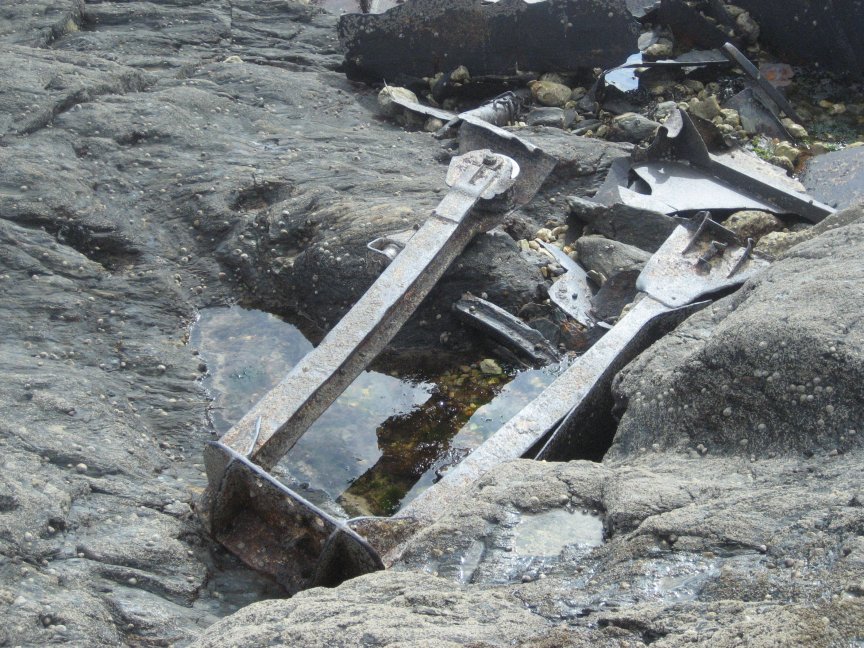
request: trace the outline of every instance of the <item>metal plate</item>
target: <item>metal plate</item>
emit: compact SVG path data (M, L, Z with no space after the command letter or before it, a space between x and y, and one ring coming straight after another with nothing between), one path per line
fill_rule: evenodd
M582 325L588 327L593 326L596 321L592 313L592 301L593 293L585 270L558 247L541 241L542 247L550 253L566 272L550 287L548 294L551 301Z
M378 554L364 539L343 523L330 516L276 480L265 471L231 448L218 442L210 442L205 451L205 462L212 489L205 514L212 535L251 568L271 576L291 593L317 585L333 586L356 576L382 569L384 565Z
M715 224L701 235L694 238L698 226L695 222L686 226L678 226L660 249L648 262L637 280L637 287L669 307L678 307L695 301L703 296L739 285L752 276L769 265L768 261L752 255L741 263L745 248L738 246L733 233ZM730 244L725 252L712 258L707 264L700 262L700 257L704 257L714 241Z
M664 161L637 164L632 167L633 171L651 187L651 206L655 209L663 203L672 208L663 213L670 214L681 212L705 210L739 210L752 209L776 212L776 207L768 202L762 201L742 192L727 184L707 175L701 170L680 162ZM643 207L643 204L633 205ZM626 202L627 197L622 195Z

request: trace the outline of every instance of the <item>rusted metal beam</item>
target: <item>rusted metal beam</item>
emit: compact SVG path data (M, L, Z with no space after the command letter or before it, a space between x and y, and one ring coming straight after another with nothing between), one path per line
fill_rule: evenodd
M541 440L572 412L583 415L601 390L607 390L615 373L650 343L649 328L663 318L680 316L676 311L697 301L700 297L738 285L767 266L769 262L752 256L750 245L742 246L733 233L714 222L705 214L700 223L691 223L677 227L664 244L652 257L640 275L636 286L646 294L616 325L578 359L541 394L506 423L479 447L446 474L444 478L400 511L398 515L423 520L434 519L444 504L496 465L525 455L538 446ZM548 450L543 449L540 456L547 456ZM548 443L560 443L554 439Z
M429 218L365 294L328 334L318 347L304 357L283 380L270 391L238 422L222 438L220 442L235 449L247 447L250 438L256 437L251 454L252 461L269 469L291 448L308 428L353 381L397 333L449 266L476 234L489 226L481 212L471 215L472 209L482 200L489 201L513 187L519 171L518 165L509 158L486 151L472 152L454 159L448 171L447 181L451 188Z

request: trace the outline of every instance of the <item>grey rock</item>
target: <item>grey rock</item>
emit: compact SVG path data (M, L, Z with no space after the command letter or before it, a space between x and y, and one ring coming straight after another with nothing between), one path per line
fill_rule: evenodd
M737 212L724 221L723 225L734 232L743 239L752 238L757 242L768 233L782 231L785 227L785 223L771 213L755 210L745 210Z
M392 79L400 75L419 77L433 76L447 66L446 61L467 66L473 76L515 74L520 70L565 71L585 70L597 66L609 68L625 59L635 46L638 31L637 24L623 0L606 0L596 4L559 0L545 4L506 0L492 7L481 3L452 0L438 0L433 3L404 3L380 14L353 12L344 14L339 23L339 40L345 52L345 69L350 76L360 78ZM461 27L470 24L474 34L482 34L483 38L467 38ZM536 45L539 34L543 45ZM415 29L421 23L425 29Z
M540 105L550 107L561 107L569 100L572 92L569 86L549 80L538 80L530 84L531 93L534 98Z
M854 27L864 22L864 5L858 2L842 3L838 5L814 4L804 0L791 0L779 9L776 3L763 0L737 0L734 4L747 10L759 27L760 42L771 49L782 60L792 64L811 65L815 63L822 67L847 76L860 78L863 72L861 53L864 49L864 36Z
M551 107L539 107L531 110L527 116L526 121L529 126L546 126L560 128L568 128L573 122L575 118L575 112L570 110L565 110L561 108Z
M601 236L591 235L579 238L575 243L578 260L587 270L595 270L608 278L621 271L640 271L650 257L650 254L634 246L611 240Z
M710 121L722 116L721 108L715 95L710 95L702 99L693 98L689 101L689 112L694 115L703 119Z
M849 207L864 201L864 146L857 146L816 156L808 160L802 173L801 180L809 193L820 201L841 209Z
M626 408L610 454L619 457L654 444L682 451L701 443L711 452L761 458L774 454L847 452L862 445L862 437L848 430L860 430L864 424L859 404L864 396L860 380L864 367L860 350L862 342L856 314L863 298L860 256L864 250L864 216L860 207L839 217L852 221L791 249L783 259L752 280L737 294L719 301L693 317L646 352L617 377L615 390Z
M846 209L830 215L816 225L797 228L791 231L773 232L764 235L759 241L756 247L756 252L773 257L780 257L797 244L810 240L828 231L853 223L858 220L859 210L853 209Z
M665 101L664 102L658 103L654 110L654 119L658 122L662 123L674 112L679 108L676 101Z
M502 639L483 621L497 622L519 646L643 646L645 637L663 636L664 645L738 645L743 632L751 645L840 645L864 631L864 606L858 596L824 597L824 593L854 592L864 569L856 554L862 544L852 537L864 517L864 509L850 505L858 488L853 469L861 460L861 452L832 459L776 459L750 464L735 458L686 456L648 451L622 461L549 463L521 460L498 466L448 505L437 520L399 547L391 570L358 579L333 590L309 590L288 601L258 603L208 629L198 646L234 646L247 642L280 645L358 645L364 637L381 645L448 645L469 639L498 646ZM605 541L601 546L580 545L568 532L566 519L583 520L582 513L604 511ZM790 555L806 557L805 572L797 577L780 563ZM559 528L545 530L530 521L554 513ZM838 564L839 542L851 550ZM426 638L416 635L415 627L428 633ZM560 634L562 621L567 624L565 637Z
M601 205L577 196L568 196L567 200L571 215L586 225L584 232L585 235L596 234L653 253L662 245L677 225L675 219L664 214L617 203L610 206Z
M609 139L613 141L623 141L635 143L641 142L654 136L660 124L638 113L631 112L620 115L614 118L609 129Z
M268 601L254 604L226 620L209 628L195 645L201 648L253 645L327 647L347 647L360 645L453 647L479 642L486 646L508 646L533 640L548 631L545 622L502 593L486 592L472 588L459 589L446 580L422 573L393 573L386 572L363 576L334 589L315 589L300 593L288 601Z

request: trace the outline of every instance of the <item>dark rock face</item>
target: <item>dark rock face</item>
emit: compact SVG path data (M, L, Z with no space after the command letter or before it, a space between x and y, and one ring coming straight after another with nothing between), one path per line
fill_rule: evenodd
M859 28L864 22L864 1L856 0L828 3L814 3L803 0L792 0L779 11L777 3L767 0L741 0L735 4L747 10L760 26L761 40L772 47L787 63L810 64L815 61L824 67L840 74L858 78L864 77L864 36Z
M549 0L537 3L527 3L522 0L504 0L493 4L475 0L424 0L420 2L409 1L383 14L346 14L339 21L339 35L346 52L345 65L349 75L392 80L401 76L426 77L448 72L461 65L466 66L472 75L494 75L515 74L520 71L563 71L588 70L597 66L608 68L621 63L633 51L638 30L636 22L623 0Z
M810 193L819 200L838 208L842 209L864 201L864 147L853 147L818 156L808 161L802 175L802 182Z

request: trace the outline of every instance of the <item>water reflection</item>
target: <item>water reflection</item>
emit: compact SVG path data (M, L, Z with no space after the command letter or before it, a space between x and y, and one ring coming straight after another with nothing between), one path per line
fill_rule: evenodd
M362 373L300 440L276 468L279 477L294 484L307 482L311 489L319 489L340 503L348 514L389 515L435 481L436 477L482 442L553 380L558 368L514 372L491 376L481 373L476 363L456 366L435 376L399 377L371 371ZM235 307L204 309L189 338L210 368L203 382L214 397L212 416L216 430L223 434L295 365L313 347L295 327L267 313Z

